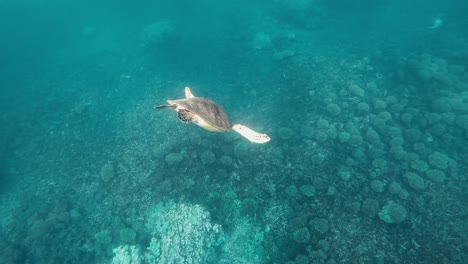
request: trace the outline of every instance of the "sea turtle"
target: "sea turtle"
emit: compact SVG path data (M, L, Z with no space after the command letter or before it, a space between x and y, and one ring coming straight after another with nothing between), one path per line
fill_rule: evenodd
M177 113L178 118L185 123L192 122L201 127L207 130L215 132L227 132L233 130L237 132L252 142L257 143L267 143L271 138L267 135L258 133L247 127L239 124L232 125L227 115L222 107L210 99L199 97L195 97L191 92L189 87L185 87L185 99L167 100L168 105L155 106L155 109L174 109Z

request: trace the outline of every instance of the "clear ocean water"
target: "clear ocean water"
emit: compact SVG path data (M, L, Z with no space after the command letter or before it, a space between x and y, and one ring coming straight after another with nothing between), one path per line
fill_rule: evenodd
M116 1L0 0L0 263L151 263L292 264L315 263L468 263L468 9L467 1L339 0L156 0ZM239 123L271 138L266 144L253 143L235 131L216 133L179 120L176 111L220 129L231 130L231 125L215 126L221 115L201 104L188 107L185 100L167 109L154 109L172 99L185 99L186 85L196 97L210 98L224 109L232 125Z

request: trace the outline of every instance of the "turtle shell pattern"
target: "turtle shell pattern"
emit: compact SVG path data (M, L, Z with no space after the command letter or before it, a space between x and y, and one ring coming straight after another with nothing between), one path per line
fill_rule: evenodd
M231 131L232 125L226 113L222 107L213 101L209 99L200 97L194 97L194 98L175 100L168 100L168 104L175 104L181 108L183 108L194 113L204 120L208 124L222 131Z

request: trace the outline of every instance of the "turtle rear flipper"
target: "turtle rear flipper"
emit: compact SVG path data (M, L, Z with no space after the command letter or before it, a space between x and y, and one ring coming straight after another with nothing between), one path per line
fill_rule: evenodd
M269 141L270 141L270 137L267 135L258 133L247 127L239 124L235 124L237 125L232 126L232 129L241 135L246 138L250 141L254 143L265 143Z
M179 119L180 120L185 123L187 123L195 120L195 114L185 109L178 109L177 111L177 115Z

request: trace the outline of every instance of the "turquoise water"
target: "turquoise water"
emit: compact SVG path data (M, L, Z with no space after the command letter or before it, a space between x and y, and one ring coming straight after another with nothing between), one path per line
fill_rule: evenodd
M467 263L468 85L468 5L463 1L252 0L106 1L0 0L0 263L430 263ZM182 99L187 85L195 96L209 98L222 105L234 125L239 123L272 138L265 144L253 144L236 132L214 133L179 121L173 109L156 110L153 106L165 104L167 99Z

